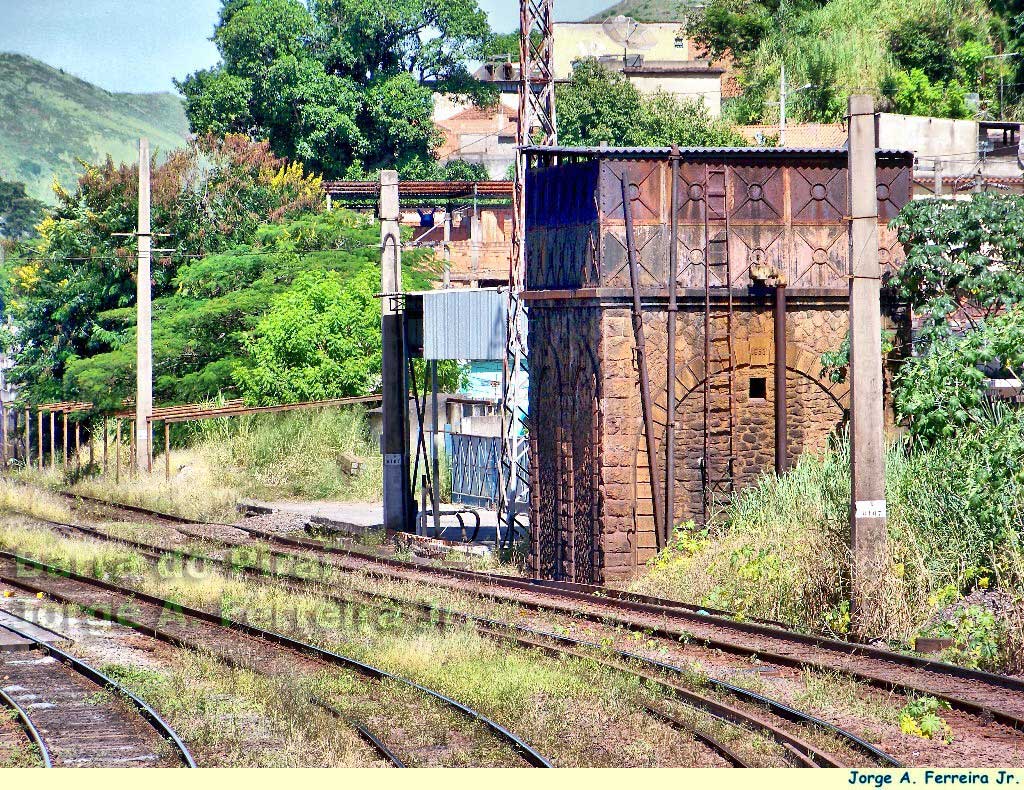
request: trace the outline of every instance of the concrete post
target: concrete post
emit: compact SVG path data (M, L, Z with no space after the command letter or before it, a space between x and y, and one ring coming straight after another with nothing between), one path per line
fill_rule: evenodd
M779 124L779 146L783 148L786 144L786 93L787 91L786 86L785 67L783 62L780 67L780 92L779 105L780 109Z
M151 246L150 177L150 153L148 139L140 139L137 243L138 247L137 291L137 379L136 402L136 447L141 449L136 455L138 472L148 471L149 463L148 446L149 418L152 412L152 352L151 319Z
M38 459L38 470L41 474L44 470L44 418L42 410L37 410L37 437Z
M855 632L863 636L870 627L872 613L882 605L878 594L888 563L885 482L884 412L882 388L880 281L873 98L866 95L854 95L849 98L849 188L851 212L850 243L851 275L850 290L851 496L851 545L853 557L851 601L852 624Z
M450 206L446 208L443 230L443 258L444 262L443 275L443 288L450 288L451 262L451 244L452 216Z
M53 411L50 411L49 415L50 431L50 461L51 469L55 471L56 469L56 464L55 429L55 415Z
M941 196L943 189L943 176L942 172L943 166L941 159L936 158L934 165L934 187L933 191L935 196Z
M397 294L401 292L401 246L399 220L398 172L386 170L380 172L380 194L378 215L381 222L382 286L382 413L383 421L382 446L384 482L384 523L387 530L406 531L413 523L408 481L408 407L403 324Z
M471 264L472 277L474 288L476 285L479 272L480 260L480 242L481 230L480 217L477 196L477 186L474 184L474 190L473 205L470 226Z

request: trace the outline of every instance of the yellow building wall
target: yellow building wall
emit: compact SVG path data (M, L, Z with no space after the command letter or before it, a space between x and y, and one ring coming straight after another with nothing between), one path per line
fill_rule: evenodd
M601 23L577 23L559 22L554 24L554 70L556 79L564 79L570 75L573 62L584 58L611 55L621 55L624 51L622 45L612 40L604 31ZM649 30L649 36L655 40L655 47L643 50L633 50L629 54L643 54L646 59L676 61L693 59L687 40L681 33L683 22L645 23L640 26ZM680 46L676 45L676 36L680 37Z

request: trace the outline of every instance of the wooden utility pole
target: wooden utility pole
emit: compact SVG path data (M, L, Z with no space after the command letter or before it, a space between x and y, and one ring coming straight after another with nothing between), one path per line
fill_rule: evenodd
M884 409L883 405L880 292L880 268L878 256L878 215L876 189L875 133L873 98L867 95L854 95L849 98L849 188L851 212L850 243L851 274L850 287L851 501L850 507L852 566L851 614L854 631L863 637L870 626L872 612L882 605L878 594L888 563L885 487Z
M387 530L405 531L412 522L412 516L408 482L408 407L402 314L399 308L398 295L401 290L401 254L398 176L396 171L386 170L380 172L379 218L381 222L382 290L382 402L383 505L384 524Z
M152 247L150 197L150 152L148 139L140 139L137 243L138 248L137 289L137 380L136 403L136 447L140 448L136 455L136 465L140 473L148 470L149 464L148 441L149 420L152 410L152 357L151 312L151 253Z

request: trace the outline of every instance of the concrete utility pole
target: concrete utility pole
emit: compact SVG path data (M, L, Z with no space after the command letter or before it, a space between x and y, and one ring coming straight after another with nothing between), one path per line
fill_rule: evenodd
M408 482L408 406L403 325L396 295L401 291L401 256L398 176L396 171L386 170L380 172L380 191L378 215L381 223L382 287L382 409L383 425L382 442L384 495L383 510L386 530L405 531L412 519Z
M779 146L785 146L786 126L786 87L785 66L783 61L780 67L780 88L779 105L780 109L779 124Z
M878 594L888 561L885 479L884 417L882 387L881 327L874 110L872 96L854 95L849 98L849 188L851 212L850 241L851 276L850 287L851 501L851 546L853 555L851 605L852 626L862 636L869 626L872 610L881 605Z
M145 451L149 444L149 419L152 413L152 349L151 306L151 252L152 246L150 196L150 152L148 139L140 139L137 243L138 247L137 292L137 380L136 403L136 446L141 449L136 455L138 472L149 471L149 453Z

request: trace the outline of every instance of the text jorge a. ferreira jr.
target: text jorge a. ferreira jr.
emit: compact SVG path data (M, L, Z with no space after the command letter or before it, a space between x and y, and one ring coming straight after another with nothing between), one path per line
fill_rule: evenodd
M848 782L852 785L880 788L890 785L1009 785L1019 785L1024 777L1024 771L1013 772L1001 769L976 771L963 769L944 770L921 769L902 771L873 771L851 770Z

